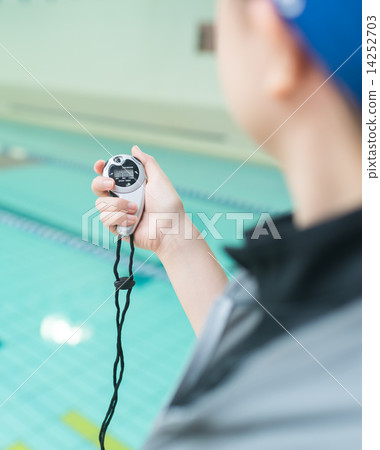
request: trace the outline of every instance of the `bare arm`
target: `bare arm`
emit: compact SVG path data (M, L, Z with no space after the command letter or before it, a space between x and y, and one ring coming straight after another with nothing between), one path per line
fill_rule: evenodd
M222 293L228 280L226 275L223 270L214 257L210 256L213 254L206 241L201 237L199 232L186 215L185 218L187 228L192 230L192 239L185 239L182 233L176 236L172 236L166 245L161 248L157 254L164 266L171 282L186 314L187 315L196 334L199 335L210 308L216 297Z

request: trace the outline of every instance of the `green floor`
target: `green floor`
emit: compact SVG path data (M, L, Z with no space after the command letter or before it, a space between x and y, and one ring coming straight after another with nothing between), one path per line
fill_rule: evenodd
M107 159L108 154L88 136L0 121L0 154L5 162L14 159L14 164L4 164L0 169L0 243L1 265L0 302L0 405L60 346L42 336L41 325L46 318L62 317L74 327L89 319L83 327L84 339L76 345L63 345L0 409L0 449L95 449L94 437L106 410L111 393L111 375L115 344L112 262L114 257L113 248L108 251L82 241L82 215L93 207L94 197L90 189L93 162L97 159ZM125 326L126 371L119 402L110 430L113 440L108 444L109 449L138 448L144 440L160 407L168 396L194 344L193 333L158 260L152 257L136 275L137 284ZM246 165L209 201L208 196L239 164L234 162L158 148L144 147L145 152L153 153L182 196L187 212L193 213L198 226L203 224L195 214L202 211L209 217L216 212L254 212L256 220L260 212L281 213L290 209L290 202L281 176L275 168ZM226 239L206 238L217 256L233 270L234 266L224 253L224 246L234 243L234 222L221 219L217 227ZM128 152L131 144L102 138L102 143L112 154ZM135 268L150 254L137 250ZM17 161L13 156L23 153L27 155L27 160ZM104 305L88 318L103 302Z

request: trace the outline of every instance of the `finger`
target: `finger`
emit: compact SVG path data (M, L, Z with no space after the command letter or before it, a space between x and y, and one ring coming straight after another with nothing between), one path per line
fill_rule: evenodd
M113 225L109 227L110 232L117 236L118 236L117 226L115 225Z
M112 178L102 177L104 176L99 176L95 178L94 179L91 186L93 191L96 195L100 197L109 196L109 191L113 189L115 184L114 180Z
M94 166L94 170L98 175L102 175L104 167L106 163L104 160L99 160L95 162Z
M109 211L105 212L100 213L100 219L103 223L105 226L110 227L114 225L127 226L129 226L135 223L137 218L133 215L128 214L120 211L112 212L107 212Z
M141 149L136 145L132 147L132 155L141 161L144 166L145 171L148 178L155 175L156 173L161 172L161 169L154 157L143 152L142 153Z
M97 208L100 212L108 211L113 212L117 211L121 211L133 214L137 213L137 204L134 203L122 198L114 197L101 197L96 200L95 204Z
M158 180L162 186L165 182L171 185L170 181L157 162L154 157L143 152L141 150L138 146L134 145L132 149L132 154L142 162L147 176L146 193L155 199L157 198L154 193L149 190L150 186L149 182L153 182L152 185Z

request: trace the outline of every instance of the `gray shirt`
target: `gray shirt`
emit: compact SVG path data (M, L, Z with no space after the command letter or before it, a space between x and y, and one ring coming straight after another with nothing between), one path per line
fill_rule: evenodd
M360 449L361 442L361 300L357 299L297 327L290 332L285 331L252 351L239 356L239 349L267 314L256 300L257 292L255 281L247 271L241 271L236 280L229 285L225 293L216 301L188 366L172 398L159 417L143 450L191 450L195 449L242 450L250 449L265 450L279 449L283 450Z

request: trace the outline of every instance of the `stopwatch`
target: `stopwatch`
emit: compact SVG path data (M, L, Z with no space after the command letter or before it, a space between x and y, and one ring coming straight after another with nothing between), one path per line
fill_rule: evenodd
M135 203L137 205L136 222L130 226L117 226L118 234L124 237L130 236L135 231L140 219L144 208L144 204L146 177L144 168L141 162L136 158L127 154L120 154L113 157L106 162L103 172L103 176L113 178L115 181L115 188L109 193L113 196L119 197Z

